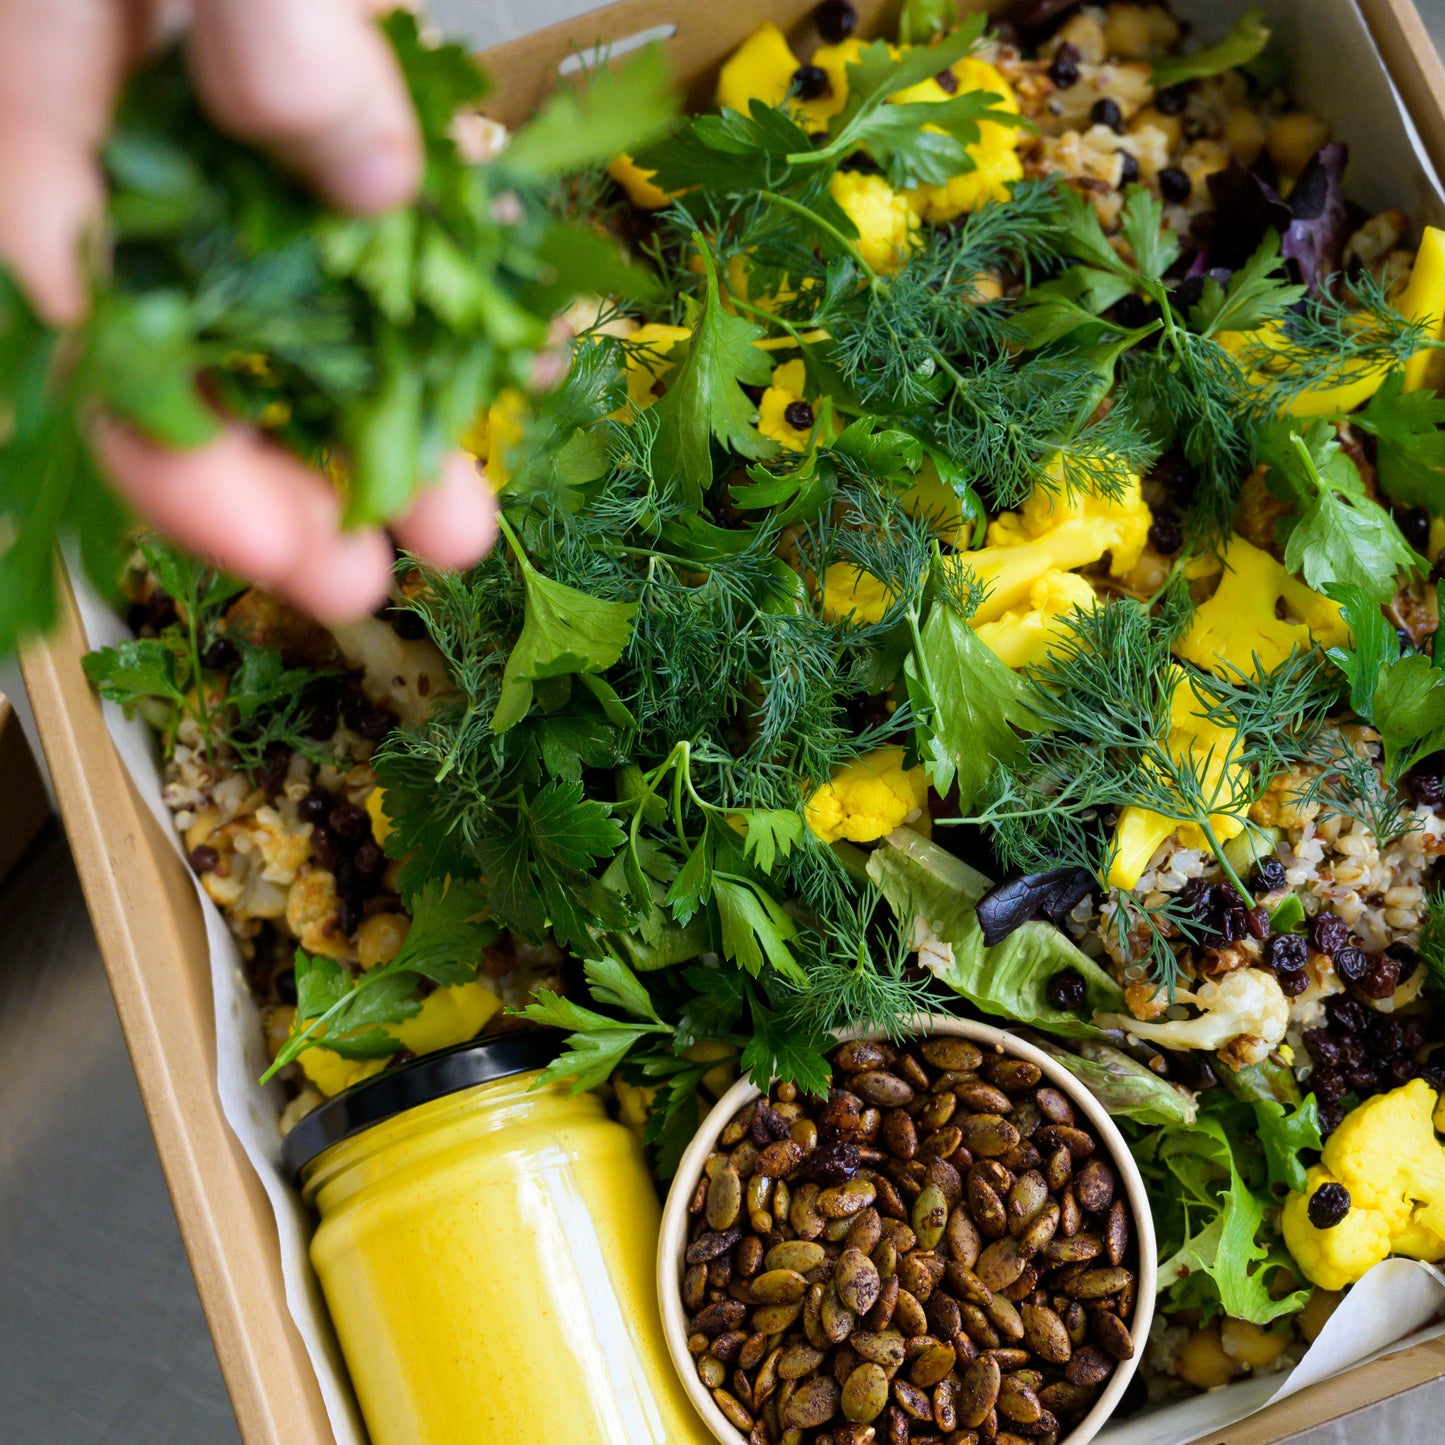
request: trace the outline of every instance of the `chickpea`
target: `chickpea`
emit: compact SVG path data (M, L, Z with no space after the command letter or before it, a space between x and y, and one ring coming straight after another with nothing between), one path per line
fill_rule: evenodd
M1128 60L1146 60L1165 52L1178 40L1180 32L1178 22L1162 6L1127 3L1113 5L1108 12L1104 27L1105 42L1111 55Z
M1313 1343L1343 1298L1343 1292L1328 1291L1317 1288L1297 1317L1297 1325L1300 1333L1307 1342Z
M1330 140L1331 129L1328 122L1307 112L1295 112L1279 117L1270 127L1267 140L1269 154L1282 174L1292 177L1298 175L1318 150Z
M1247 168L1253 166L1264 149L1267 137L1265 125L1258 113L1248 107L1240 106L1230 110L1225 121L1223 140L1236 161Z
M397 955L410 927L410 920L403 914L382 912L371 915L362 922L356 933L356 947L359 960L364 971L388 962Z
M1176 1371L1185 1381L1201 1390L1211 1389L1229 1382L1234 1377L1234 1364L1222 1347L1219 1323L1212 1323L1197 1330L1189 1336L1180 1350L1176 1362Z
M1268 1331L1246 1320L1227 1318L1222 1321L1220 1328L1221 1346L1227 1356L1239 1364L1255 1370L1271 1364L1289 1345L1289 1336L1285 1333Z

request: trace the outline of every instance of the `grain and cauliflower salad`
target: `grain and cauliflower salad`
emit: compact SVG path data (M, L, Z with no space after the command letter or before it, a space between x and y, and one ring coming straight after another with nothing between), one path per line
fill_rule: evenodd
M568 1036L546 1077L604 1092L666 1181L714 1100L748 1072L766 1096L733 1131L770 1159L700 1195L685 1282L704 1374L750 1445L1059 1440L1137 1346L1131 1408L1292 1366L1352 1284L1387 1256L1445 1259L1445 903L1436 869L1445 847L1445 400L1445 232L1352 202L1350 158L1326 117L1299 110L1257 14L1202 49L1162 4L1022 2L991 21L939 0L906 0L896 34L865 36L848 0L827 0L792 34L765 23L721 65L714 110L670 122L639 61L600 81L607 107L648 117L590 132L605 156L568 151L580 101L493 147L496 182L469 213L521 297L511 341L472 324L497 299L422 227L414 271L394 266L405 237L325 234L322 267L419 382L358 422L338 351L327 369L276 323L209 340L216 395L386 512L397 478L462 439L501 496L501 541L470 573L437 572L402 554L389 601L374 618L327 628L149 536L131 551L123 586L137 640L89 656L95 686L153 721L164 740L167 800L193 869L238 939L291 1127L326 1098L418 1055L489 1033L550 1025ZM1134 1275L1089 1147L1051 1164L1074 1120L1032 1079L904 1038L907 1017L952 1012L1017 1028L1071 1071L1119 1122L1143 1174L1160 1246L1158 1303L1148 1340L1128 1334ZM934 1205L977 1196L1021 1211L986 1303ZM798 1319L813 1270L853 1320L821 1347ZM531 362L564 302L571 364L558 386L533 390ZM906 1316L874 1309L903 1279L925 1283ZM894 1097L868 1081L880 1058L917 1080ZM427 143L464 176L444 126Z

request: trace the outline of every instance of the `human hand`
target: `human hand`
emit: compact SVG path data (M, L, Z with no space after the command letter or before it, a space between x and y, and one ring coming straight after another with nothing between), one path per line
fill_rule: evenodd
M422 155L417 125L397 66L362 0L190 0L187 52L200 97L218 126L260 145L334 204L356 212L375 212L412 200L421 179ZM125 71L155 38L162 0L0 0L0 257L14 269L43 317L61 326L81 318L87 300L79 260L82 240L102 208L103 186L97 157ZM166 450L113 423L98 425L97 450L119 490L161 531L323 618L365 614L382 599L391 572L391 544L377 531L341 531L341 502L328 480L249 428L231 422L210 444L185 452ZM470 458L459 452L446 457L438 480L392 528L400 543L439 566L467 566L485 552L496 536L496 502Z

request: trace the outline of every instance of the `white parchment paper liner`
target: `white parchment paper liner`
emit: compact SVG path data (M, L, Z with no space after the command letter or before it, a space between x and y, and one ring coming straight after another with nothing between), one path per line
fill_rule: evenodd
M1336 137L1351 145L1348 194L1370 210L1405 209L1414 224L1445 224L1445 193L1353 0L1264 0L1261 7L1290 60L1289 89L1299 103L1331 119ZM275 1211L288 1304L313 1365L338 1445L365 1445L365 1433L307 1250L313 1223L296 1190L285 1181L279 1167L279 1086L261 1087L256 1081L267 1065L259 1019L243 976L239 953L218 909L197 883L209 944L216 1019L219 1093L225 1115L258 1174ZM1345 1369L1445 1333L1445 1325L1424 1328L1445 1306L1445 1274L1409 1260L1390 1260L1375 1268L1352 1291L1293 1371L1247 1380L1106 1428L1097 1438L1102 1445L1182 1445ZM153 734L140 719L127 720L116 704L102 704L110 734L142 797L179 853L182 844L164 802ZM82 620L92 647L108 645L129 634L73 566L71 572ZM1217 39L1249 5L1235 0L1175 0L1203 43ZM474 33L486 28L485 6L476 5Z

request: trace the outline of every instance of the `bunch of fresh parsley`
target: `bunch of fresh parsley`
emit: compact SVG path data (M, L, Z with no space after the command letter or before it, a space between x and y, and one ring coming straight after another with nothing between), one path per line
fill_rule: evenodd
M666 126L673 108L660 51L648 49L580 90L563 90L487 165L468 164L450 135L454 116L486 94L486 77L459 45L425 46L411 13L398 10L382 23L410 89L425 143L425 179L417 202L368 219L333 213L259 152L222 134L202 112L177 52L139 69L129 82L105 147L107 262L92 269L89 314L77 328L60 333L39 322L12 279L0 275L0 475L0 656L53 620L52 561L56 539L73 537L88 573L107 591L114 588L129 522L124 509L100 476L87 440L91 418L100 411L171 447L195 447L216 435L220 408L265 429L310 463L338 465L346 477L347 521L374 525L400 515L478 414L507 385L526 387L557 310L582 290L629 293L644 281L594 229L554 217L555 180L650 139Z

